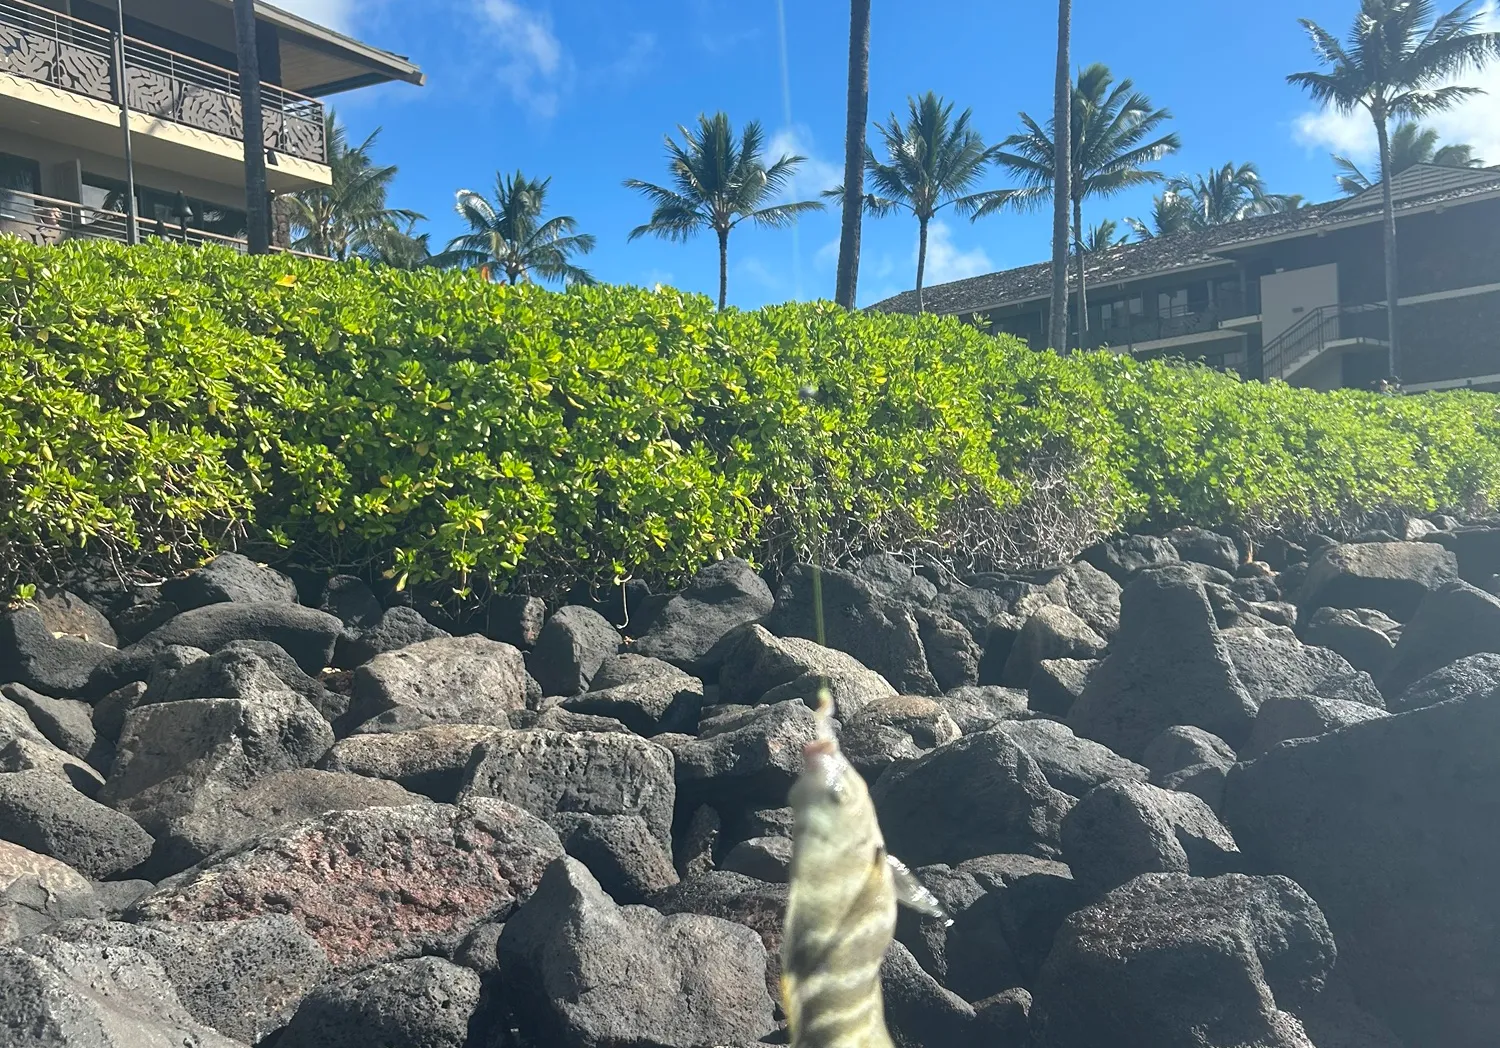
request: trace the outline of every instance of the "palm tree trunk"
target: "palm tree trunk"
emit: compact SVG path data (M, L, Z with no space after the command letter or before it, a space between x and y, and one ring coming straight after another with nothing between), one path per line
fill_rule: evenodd
M836 287L836 302L847 310L855 309L861 238L864 161L869 94L869 49L871 0L851 0L851 22L850 39L843 213Z
M269 253L270 223L264 136L264 125L260 81L256 18L253 0L234 0L234 12L240 81L247 210L247 250L252 255Z
M1397 234L1392 184L1392 179L1387 173L1393 169L1388 124L1385 112L1375 113L1379 144L1383 191L1385 276L1388 328L1388 377L1395 381L1399 375L1399 364Z
M1071 62L1070 58L1071 0L1059 0L1059 19L1054 110L1054 127L1064 131L1053 135L1055 140L1053 251L1052 256L1052 295L1049 335L1050 347L1060 353L1067 353L1067 313L1068 205L1071 198Z
M1089 326L1087 308L1087 298L1085 276L1085 257L1082 244L1082 223L1081 200L1075 198L1073 205L1074 250L1076 259L1078 331L1078 349L1087 349Z
M925 266L928 242L928 228L929 218L919 218L919 250L915 289L918 313L925 312L923 293Z
M718 308L721 312L727 307L727 248L729 231L721 228L718 232L719 254L719 295Z

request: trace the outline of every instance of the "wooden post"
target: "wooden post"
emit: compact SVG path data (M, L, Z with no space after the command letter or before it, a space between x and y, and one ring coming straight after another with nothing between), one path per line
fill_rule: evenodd
M262 109L254 0L234 0L235 28L238 54L246 187L247 241L250 255L269 253L270 222L264 137L264 122Z

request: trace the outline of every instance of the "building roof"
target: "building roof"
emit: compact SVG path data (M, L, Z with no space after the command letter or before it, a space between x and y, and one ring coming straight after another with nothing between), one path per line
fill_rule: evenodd
M285 86L302 94L317 97L384 82L399 81L421 86L426 80L422 71L407 58L369 45L263 1L256 0L257 19L276 26L281 40L282 81ZM231 5L233 0L218 0Z
M1373 205L1367 202L1368 193L1276 214L1259 216L1230 224L1129 243L1085 258L1086 281L1092 286L1107 286L1183 270L1230 263L1238 251L1260 244L1379 221L1382 194L1376 186ZM925 310L944 315L957 315L1016 305L1051 297L1051 261L923 288ZM1420 165L1397 176L1392 185L1398 213L1442 204L1500 195L1500 169L1449 169ZM915 291L907 291L872 305L869 309L887 312L916 312Z

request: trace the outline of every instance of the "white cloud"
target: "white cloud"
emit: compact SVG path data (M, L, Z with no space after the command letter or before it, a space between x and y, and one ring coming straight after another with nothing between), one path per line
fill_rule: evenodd
M559 40L553 31L550 16L528 9L516 0L477 0L476 9L493 43L493 54L497 59L495 73L510 90L515 99L532 107L538 116L547 117L555 115L560 99L560 82L567 69L566 56Z
M997 268L981 245L968 250L961 249L954 244L951 227L940 221L933 221L929 227L928 249L924 277L924 285L931 286L994 272ZM915 263L916 252L914 248L913 259Z
M1478 74L1472 71L1455 77L1446 83L1482 88L1486 93L1466 100L1450 111L1425 118L1422 123L1437 130L1444 144L1468 143L1474 147L1478 156L1491 164L1500 163L1500 62L1494 62ZM1373 162L1378 152L1374 126L1367 112L1361 109L1347 115L1326 108L1302 113L1294 122L1294 138L1307 147L1346 155L1365 163ZM1500 5L1491 0L1481 10L1482 31L1500 32Z
M787 200L815 200L826 190L837 187L843 180L843 164L820 157L815 149L810 132L802 124L778 130L772 137L766 149L767 163L773 162L784 155L798 155L806 158L796 170L788 184Z
M820 247L814 255L814 264L821 269L832 269L837 266L841 245L841 237L835 237Z
M355 7L354 0L277 0L275 5L287 11L308 19L318 24L346 34L351 31Z

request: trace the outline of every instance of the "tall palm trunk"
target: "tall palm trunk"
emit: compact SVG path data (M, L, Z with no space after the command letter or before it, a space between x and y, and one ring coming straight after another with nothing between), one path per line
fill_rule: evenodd
M1075 198L1073 204L1074 251L1076 260L1078 335L1078 349L1087 349L1089 327L1087 307L1087 298L1085 274L1085 256L1082 239L1083 233L1081 203L1081 199Z
M1379 144L1384 214L1385 287L1388 325L1388 377L1394 380L1399 378L1399 359L1397 236L1392 179L1387 173L1393 169L1387 116L1383 110L1375 114Z
M234 0L234 12L239 69L247 207L247 246L250 255L269 253L270 237L269 196L267 178L256 20L253 0Z
M926 256L927 252L929 219L922 216L919 220L919 250L917 266L916 285L917 313L925 312L923 292Z
M729 233L728 229L719 229L718 234L719 256L719 294L718 309L722 312L727 307L727 248Z
M869 52L871 0L852 0L850 39L843 212L836 289L836 303L852 311L856 301L862 226L864 160L869 96Z
M1068 206L1071 195L1071 92L1070 69L1071 0L1059 0L1059 19L1054 118L1054 205L1051 310L1049 332L1050 347L1061 353L1067 353L1068 318L1067 314Z

